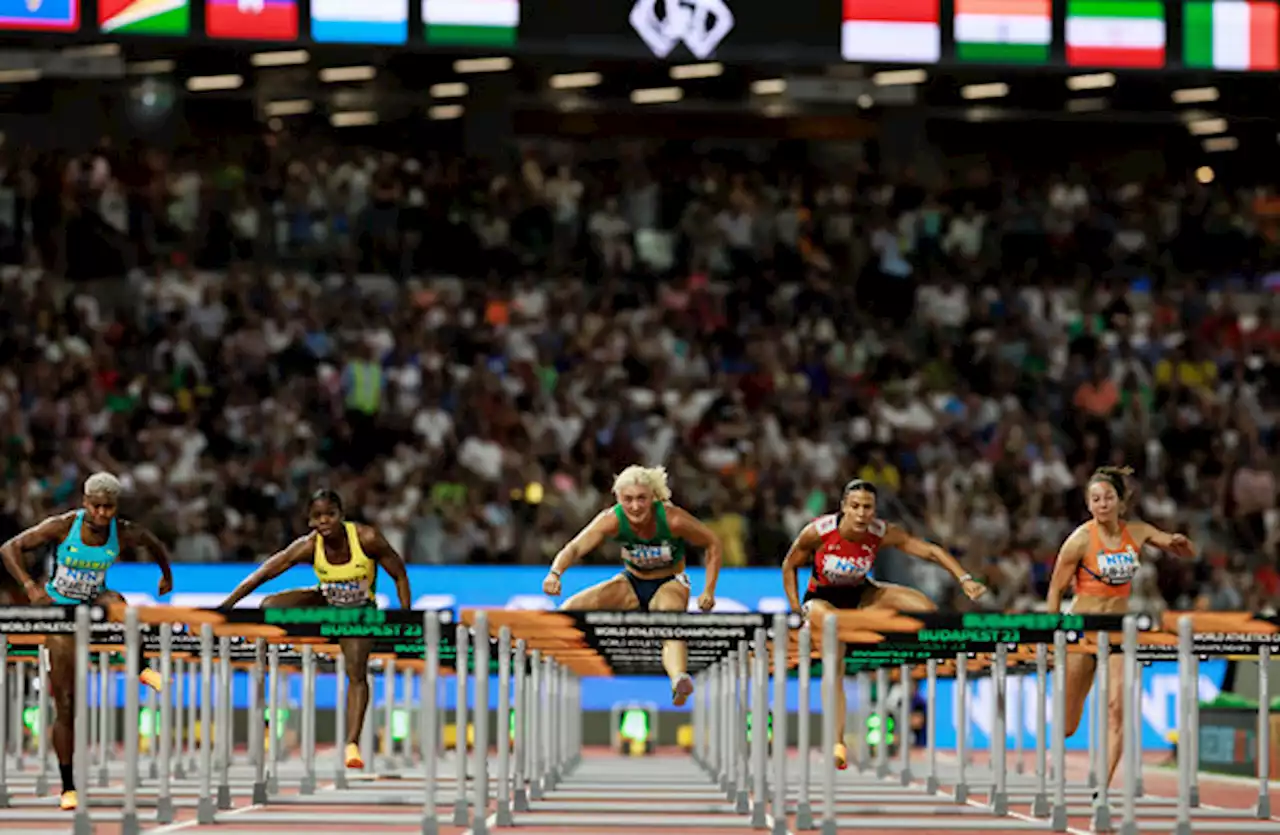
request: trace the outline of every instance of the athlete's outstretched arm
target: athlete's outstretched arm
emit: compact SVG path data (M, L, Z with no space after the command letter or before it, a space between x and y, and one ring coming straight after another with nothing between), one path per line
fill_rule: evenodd
M0 545L0 558L12 578L20 584L32 602L47 602L43 590L39 588L26 570L22 556L24 552L61 541L67 535L69 528L69 518L66 514L48 518Z
M684 509L672 506L668 513L672 534L679 537L696 546L704 549L704 563L705 571L704 590L699 599L699 607L705 612L714 608L716 587L718 582L718 576L722 561L723 546L718 536L702 522Z
M882 540L883 545L896 548L907 554L939 565L949 571L961 585L966 595L971 599L976 599L986 593L986 587L975 579L947 550L938 545L909 534L899 526L890 524Z
M1086 526L1081 526L1066 539L1061 547L1050 579L1046 602L1046 607L1049 613L1054 614L1059 613L1063 596L1076 572L1084 555L1089 534Z
M805 526L790 546L782 565L784 590L793 612L798 612L802 609L798 588L797 571L803 566L811 563L818 548L821 544L821 538L814 525L810 523Z
M1141 544L1150 544L1168 553L1185 558L1195 558L1197 550L1193 542L1187 537L1180 533L1168 533L1146 522L1136 520L1129 523L1129 528Z
M170 558L167 548L159 538L147 528L130 522L121 522L122 534L127 538L132 546L145 549L160 569L162 575L158 588L158 596L165 596L173 589L173 581Z
M409 580L404 560L385 538L378 529L368 525L359 527L361 544L367 554L373 557L387 572L395 583L401 609L412 609L412 597Z
M219 608L231 608L266 582L276 578L295 565L308 561L314 552L314 538L317 534L311 533L297 539L283 550L266 559L263 563L235 588Z
M600 512L591 522L557 553L544 580L543 587L544 593L554 596L560 594L560 576L574 563L600 546L608 537L617 535L619 529L617 518L611 508Z

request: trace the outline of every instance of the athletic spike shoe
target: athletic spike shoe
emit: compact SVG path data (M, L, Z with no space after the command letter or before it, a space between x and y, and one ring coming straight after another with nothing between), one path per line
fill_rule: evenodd
M163 680L158 672L152 669L148 668L141 671L139 677L139 681L146 686L158 693L163 692Z
M77 809L78 805L78 800L76 790L62 792L60 799L60 810L69 811Z
M363 769L365 764L357 744L353 743L348 743L345 748L345 767L351 769Z
M693 693L694 687L692 679L687 673L680 676L673 686L672 693L672 700L673 706L679 707L684 705L689 697Z
M846 770L848 766L847 748L844 744L838 743L834 747L833 751L835 764L838 770Z

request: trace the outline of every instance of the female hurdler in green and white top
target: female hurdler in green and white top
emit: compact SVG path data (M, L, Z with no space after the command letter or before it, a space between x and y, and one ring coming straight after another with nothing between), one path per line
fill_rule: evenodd
M617 476L612 489L618 503L600 513L557 554L543 583L543 592L554 597L561 593L561 575L569 566L610 539L620 545L624 571L617 576L576 593L563 603L560 610L649 611L687 611L691 587L685 571L687 546L692 545L704 549L705 585L697 605L704 613L713 610L722 549L719 538L694 516L672 503L665 468L632 465ZM665 640L662 651L663 665L671 681L675 706L683 705L693 691L693 683L687 672L687 648L683 641Z

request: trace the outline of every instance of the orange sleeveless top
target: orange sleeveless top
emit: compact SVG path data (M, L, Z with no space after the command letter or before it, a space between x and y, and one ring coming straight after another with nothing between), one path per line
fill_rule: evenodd
M1087 523L1089 531L1089 544L1076 572L1076 594L1100 597L1128 597L1131 592L1131 583L1139 567L1139 548L1124 522L1120 526L1120 548L1109 548L1104 545L1096 522Z

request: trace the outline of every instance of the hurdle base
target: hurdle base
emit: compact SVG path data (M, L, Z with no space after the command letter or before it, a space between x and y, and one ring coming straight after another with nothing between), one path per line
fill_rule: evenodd
M1200 795L1198 783L1193 783L1189 792L1189 803L1192 808L1198 808L1200 805Z
M8 808L11 803L11 796L5 783L0 782L0 808Z
M222 811L231 810L232 804L231 790L228 784L224 783L217 787L217 808Z
M536 801L543 799L542 783L541 779L535 777L529 781L529 800Z
M121 821L121 835L136 835L140 832L139 819L136 812L127 812L123 814Z
M1256 817L1261 820L1268 820L1271 816L1271 807L1269 793L1263 792L1259 794L1257 806L1256 807Z
M98 776L98 788L107 788L110 784L109 774L107 768L104 766L99 769Z
M198 799L197 812L197 823L201 825L210 825L216 823L216 814L213 799L208 797L202 797Z
M796 828L802 830L812 830L814 825L811 806L808 800L802 800L797 804L796 817Z
M269 796L273 796L279 793L279 783L277 774L272 774L267 778L266 787L266 791Z
M469 820L469 803L465 802L455 802L453 813L453 825L466 825Z
M42 770L37 776L34 790L36 795L41 797L49 795L50 791L50 786L47 774Z
M1192 835L1192 827L1190 821L1177 821L1173 830L1173 835Z
M1096 833L1112 832L1111 810L1108 802L1105 802L1100 798L1099 804L1095 807L1092 817L1092 831Z
M166 795L157 798L156 805L156 822L162 824L168 824L173 822L175 815L174 805L170 796Z
M925 791L930 794L934 794L938 793L940 786L939 782L936 776L930 774L925 780Z
M838 830L836 821L833 819L827 819L822 821L820 830L822 835L838 835Z
M1125 822L1123 821L1119 830L1120 835L1138 835L1139 831L1135 821L1129 821Z
M252 804L257 805L267 804L268 796L267 784L264 782L254 782L252 789Z
M72 831L73 835L93 835L93 825L88 810L82 807L76 811L73 820L73 827Z
M154 758L149 762L148 773L148 779L153 780L158 779L159 771L157 763Z
M1007 816L1008 812L1008 800L1007 793L1003 792L993 791L990 797L990 807L993 814L1002 817Z
M766 805L764 801L758 800L752 804L751 815L751 827L757 829L762 829L766 828Z
M1051 808L1050 821L1050 827L1052 832L1066 832L1068 828L1068 814L1066 804L1056 804Z
M747 791L735 791L734 809L735 813L740 815L747 814L750 810L750 805Z
M1140 774L1135 781L1134 794L1135 798L1143 798L1145 793L1143 781Z
M914 780L913 775L909 767L904 767L900 773L900 784L903 786L910 786Z
M334 788L338 790L344 790L350 788L349 782L347 778L345 766L341 766L335 771L334 778Z
M305 775L300 779L299 790L300 795L311 795L315 794L316 788L316 778L312 775Z
M513 808L515 812L526 812L530 811L529 798L525 788L520 787L515 790L513 797Z
M960 783L954 787L953 795L954 801L958 804L963 804L968 802L970 795L970 791L968 785L964 783Z
M1043 793L1037 793L1033 799L1030 808L1030 814L1034 817L1046 817L1049 813L1050 807L1047 795Z
M421 824L421 835L437 835L438 831L438 824L434 815L424 815Z
M513 820L512 811L508 802L505 798L498 801L495 816L495 824L499 827L508 827L513 826Z
M186 770L182 763L178 761L173 770L173 776L175 779L182 780L186 780Z
M771 835L788 835L789 830L788 829L785 814L784 816L775 818L773 824Z

